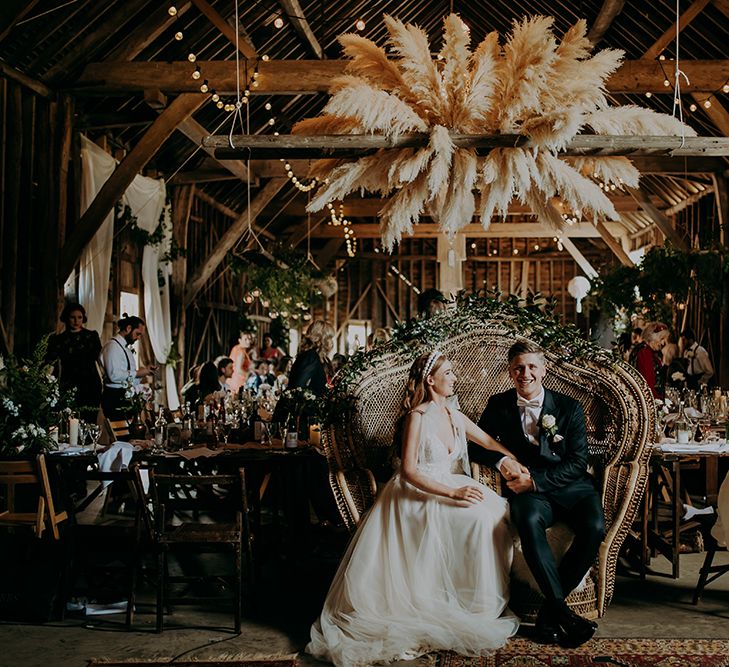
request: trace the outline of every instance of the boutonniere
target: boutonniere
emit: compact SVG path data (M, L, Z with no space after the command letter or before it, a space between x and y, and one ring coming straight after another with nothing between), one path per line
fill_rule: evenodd
M549 438L555 443L560 442L564 438L557 433L557 429L556 418L550 414L543 414L541 421L541 427L547 436Z

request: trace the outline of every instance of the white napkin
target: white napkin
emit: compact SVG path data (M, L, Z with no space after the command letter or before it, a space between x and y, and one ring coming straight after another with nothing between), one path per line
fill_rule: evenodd
M132 459L134 448L130 443L119 441L115 441L108 449L98 455L99 472L119 472L128 468L128 466ZM105 489L111 483L111 480L106 480L102 483Z

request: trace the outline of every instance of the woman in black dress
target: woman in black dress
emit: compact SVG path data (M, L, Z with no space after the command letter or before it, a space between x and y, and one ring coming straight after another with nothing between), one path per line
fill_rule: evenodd
M90 423L96 423L97 415L101 400L102 385L96 362L102 349L98 332L86 329L84 325L87 321L86 312L83 306L77 303L70 303L65 306L59 319L65 324L65 331L49 337L46 359L54 364L61 388L65 390L75 389L75 404L81 411L81 418Z

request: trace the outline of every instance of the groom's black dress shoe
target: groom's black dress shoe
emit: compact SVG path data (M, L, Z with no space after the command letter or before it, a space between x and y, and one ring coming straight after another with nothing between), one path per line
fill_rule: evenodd
M560 645L566 648L574 648L579 646L591 639L595 632L597 624L582 617L577 614L570 609L565 605L557 608L557 619L559 626L563 633L563 636L560 641Z
M541 644L558 644L564 638L564 634L557 621L556 616L546 603L540 610L537 617L533 637L534 641Z

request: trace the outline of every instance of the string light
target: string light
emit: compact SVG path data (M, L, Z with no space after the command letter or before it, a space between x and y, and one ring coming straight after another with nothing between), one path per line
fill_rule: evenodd
M689 108L691 112L695 112L697 109L697 108L696 104L692 103L689 107Z
M176 16L178 12L177 7L173 4L169 6L168 10L168 14L171 16Z
M648 91L645 94L645 95L647 98L651 98L652 96L652 92Z
M366 25L364 20L362 19L358 19L355 24L355 28L360 32L365 30Z
M206 78L203 83L200 87L200 91L204 93L208 92L209 88L208 81Z
M218 93L214 90L212 92L211 98L213 102L218 102L220 99L220 97Z
M726 94L729 94L729 83L725 83L722 87L722 92Z
M393 265L390 265L389 270L393 272L393 274L397 276L417 294L421 294L421 290L416 286L400 271Z
M195 62L197 58L195 54L195 53L190 52L187 57L189 62L193 63Z
M183 38L183 32L181 31L179 31L175 33L175 36L174 36L177 41L181 41Z
M706 109L710 108L712 104L710 99L707 98L703 103L703 105Z
M279 16L274 20L274 25L277 29L281 29L283 27L284 23L283 19Z
M201 76L201 69L198 64L192 74L192 78L197 81Z

